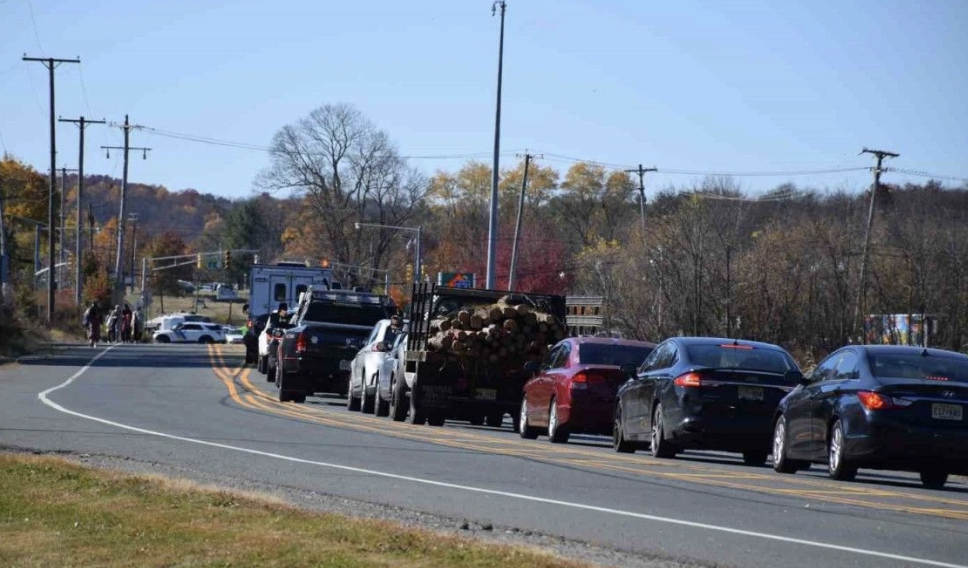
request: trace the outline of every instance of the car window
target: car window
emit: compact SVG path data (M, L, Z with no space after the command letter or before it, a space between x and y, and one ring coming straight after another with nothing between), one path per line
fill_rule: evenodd
M677 349L674 343L670 341L662 344L649 356L643 365L642 370L651 371L668 367L671 363L675 361Z
M838 363L845 353L842 352L836 352L825 359L816 367L811 376L811 382L815 382L829 380L829 377L834 373Z
M287 300L286 293L286 287L285 283L275 283L273 291L273 296L274 300L279 302Z
M649 370L653 368L656 360L661 355L661 351L664 347L664 344L659 346L654 350L650 354L641 365L638 370L640 372L644 372Z
M194 324L188 323L190 324L184 324L181 328L181 330L196 331L201 329L199 325L198 324Z
M303 293L307 291L308 287L304 284L300 284L296 286L295 291L294 297L297 298Z
M782 374L790 370L796 369L795 362L782 350L754 345L729 343L725 344L705 343L688 345L686 349L690 360L694 364L715 369L735 369L768 372Z
M857 369L859 361L859 356L855 351L851 350L846 352L837 364L834 372L829 374L825 380L849 380L855 377L855 372Z
M968 382L968 359L956 356L923 355L919 353L876 353L869 355L870 368L873 375L880 378L913 379L934 382Z
M555 359L553 368L563 368L568 366L569 361L572 348L571 344L566 343L562 345L561 351L556 359Z
M652 352L652 348L647 346L584 343L578 346L579 360L580 364L609 365L620 366L628 364L640 365L648 356Z
M382 332L385 328L384 323L380 322L375 325L367 339L367 344L371 344L377 341L382 334Z
M553 366L554 362L560 353L563 345L558 345L553 347L546 356L541 366L542 370L546 370L554 367Z

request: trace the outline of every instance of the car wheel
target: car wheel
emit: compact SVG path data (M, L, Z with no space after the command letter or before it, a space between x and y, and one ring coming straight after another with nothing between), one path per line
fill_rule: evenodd
M346 407L348 411L359 411L361 406L361 399L353 396L352 388L351 379L348 379L349 383L348 385L346 399L347 397Z
M288 402L293 400L293 393L285 388L285 380L284 376L280 376L276 382L276 385L278 389L278 400L281 402ZM271 372L275 373L275 369L270 369Z
M934 470L920 471L920 476L923 486L929 489L938 490L942 489L946 484L948 477L948 473L943 471Z
M405 404L406 394L404 391L404 383L401 379L400 381L394 380L392 384L391 392L390 411L390 418L394 421L400 422L405 420L407 416L407 412L408 408Z
M522 402L518 420L519 426L519 435L525 439L537 439L539 435L539 430L529 424L527 413L527 395L522 396Z
M375 404L376 392L371 396L366 394L366 383L365 378L361 377L361 412L368 414L373 413ZM374 382L375 384L375 377Z
M267 358L263 356L258 356L257 365L257 370L262 374L267 374Z
M171 342L170 338L164 335L160 335L155 338L156 343L162 343L166 344Z
M377 387L377 392L375 393L374 408L373 412L375 416L380 417L384 417L389 415L390 405L389 401L383 400L381 396L379 391L379 387Z
M748 451L743 453L743 461L746 466L761 467L765 465L768 455L766 452L758 451Z
M207 336L202 336L198 339L198 343L201 344L209 344L213 343L213 339L209 336L205 335Z
M274 382L277 380L278 372L276 365L270 366L267 365L267 369L266 378L267 382Z
M673 458L677 455L678 450L673 443L666 439L662 406L660 402L655 409L653 415L651 434L651 454L657 458Z
M568 431L568 427L560 424L558 416L557 405L556 399L552 398L549 409L548 434L548 438L551 443L560 444L567 443L571 433Z
M850 463L846 454L846 447L843 424L840 419L836 420L831 428L829 439L828 454L829 476L833 479L843 481L851 481L856 477L857 471L857 467Z
M503 424L504 417L504 413L500 411L493 411L486 415L486 425L493 428L500 428Z
M446 415L443 411L438 411L428 415L427 419L427 423L431 426L438 427L442 427L445 423L446 419Z
M802 463L787 458L786 453L787 438L785 417L781 415L776 422L774 433L772 454L773 456L773 470L779 473L790 474L794 474L803 467Z
M613 447L617 453L634 453L636 450L636 444L626 440L624 434L624 429L621 406L617 405L615 412L613 427Z

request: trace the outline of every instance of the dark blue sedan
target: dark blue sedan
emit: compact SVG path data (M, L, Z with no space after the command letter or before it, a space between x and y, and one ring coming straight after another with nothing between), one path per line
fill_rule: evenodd
M968 473L968 425L963 414L968 404L968 356L950 351L901 346L847 346L835 352L822 361L800 387L785 398L778 409L773 438L774 470L783 473L794 473L814 462L828 463L830 477L840 480L852 480L860 468L888 469L919 472L924 487L941 489L951 473Z
M790 354L779 346L758 342L706 337L679 337L666 340L655 349L640 367L635 377L628 380L619 390L614 415L613 437L615 451L631 452L640 447L649 446L654 457L673 457L682 450L691 448L741 452L746 464L762 466L770 453L774 418L779 402L800 383L802 375Z

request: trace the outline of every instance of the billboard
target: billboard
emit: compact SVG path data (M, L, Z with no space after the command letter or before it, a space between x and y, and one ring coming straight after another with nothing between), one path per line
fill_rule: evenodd
M438 272L437 284L441 286L469 289L475 287L476 281L476 275L472 272Z

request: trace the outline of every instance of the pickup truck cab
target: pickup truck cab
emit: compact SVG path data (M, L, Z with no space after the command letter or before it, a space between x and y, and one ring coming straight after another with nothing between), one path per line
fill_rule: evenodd
M275 376L280 401L304 402L306 395L318 392L326 392L347 395L352 361L377 323L397 311L392 301L388 296L342 290L316 289L311 288L300 296L292 326L282 337Z

